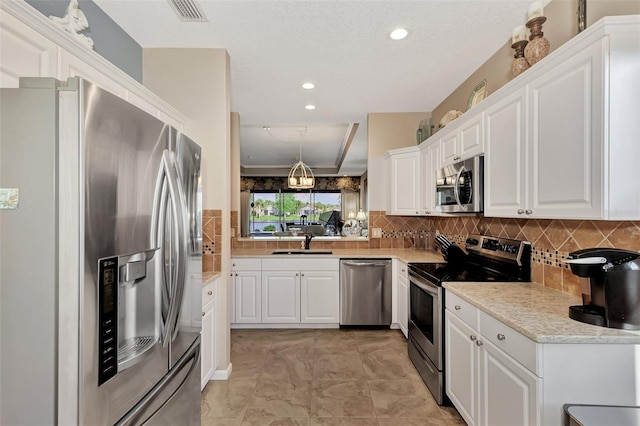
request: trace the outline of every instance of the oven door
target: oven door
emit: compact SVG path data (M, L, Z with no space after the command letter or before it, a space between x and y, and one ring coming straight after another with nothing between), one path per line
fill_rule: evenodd
M438 370L442 370L443 366L442 341L442 317L443 313L442 300L442 288L410 272L410 301L409 324L409 338L415 342L429 358Z

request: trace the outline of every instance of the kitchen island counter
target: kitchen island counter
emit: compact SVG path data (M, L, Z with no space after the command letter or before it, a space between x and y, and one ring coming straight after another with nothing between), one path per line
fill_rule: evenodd
M444 288L537 343L582 343L599 344L603 343L620 344L640 344L640 331L631 331L595 326L579 322L569 318L568 313L569 306L582 304L581 298L564 293L535 283L452 282L444 284Z

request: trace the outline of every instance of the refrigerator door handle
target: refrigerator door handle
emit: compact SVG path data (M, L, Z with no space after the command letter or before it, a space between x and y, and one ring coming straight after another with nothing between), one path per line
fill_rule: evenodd
M187 236L187 228L185 215L186 207L185 197L180 184L180 178L177 169L175 155L166 150L163 154L163 162L166 168L166 175L171 201L172 215L176 232L176 236L175 267L172 277L171 288L172 289L167 327L172 340L174 340L178 332L177 324L182 306L186 276Z
M167 338L170 330L168 320L170 308L171 293L170 282L170 277L165 266L166 247L165 228L166 214L168 199L167 175L166 166L163 157L156 181L152 215L150 238L150 243L152 247L158 247L160 252L159 256L161 284L161 341L164 348L169 343Z
M159 246L161 251L162 301L162 347L167 347L170 340L174 338L177 333L174 329L177 322L182 300L184 278L186 274L186 238L184 221L185 201L179 183L175 165L175 159L172 153L165 149L162 156L161 166L156 183L156 191L152 218L151 241L152 245ZM167 239L166 230L168 224L172 230ZM165 257L168 251L170 257L168 269ZM171 223L166 223L168 216L172 219ZM166 215L169 208L171 215Z

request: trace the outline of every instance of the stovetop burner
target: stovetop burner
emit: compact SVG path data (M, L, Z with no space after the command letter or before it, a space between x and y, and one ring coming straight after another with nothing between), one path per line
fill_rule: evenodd
M490 237L470 234L465 243L465 248L467 253L466 260L455 263L410 263L409 271L439 286L445 281L474 282L505 281L504 282L530 281L530 260L531 250L530 243L522 241Z

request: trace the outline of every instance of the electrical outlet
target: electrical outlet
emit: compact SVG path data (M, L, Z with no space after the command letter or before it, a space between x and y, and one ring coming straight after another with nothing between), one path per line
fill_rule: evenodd
M371 236L373 238L380 238L382 237L382 233L381 228L372 228L371 231L372 231Z

